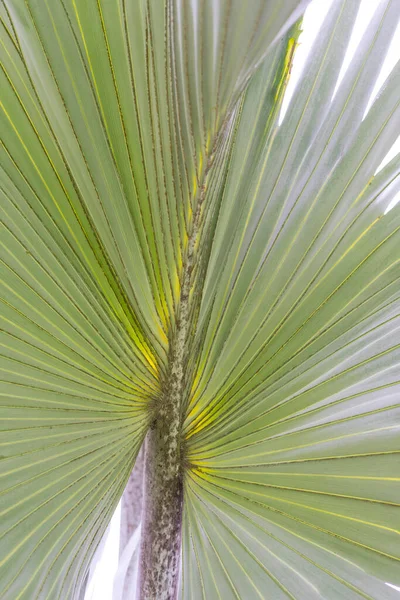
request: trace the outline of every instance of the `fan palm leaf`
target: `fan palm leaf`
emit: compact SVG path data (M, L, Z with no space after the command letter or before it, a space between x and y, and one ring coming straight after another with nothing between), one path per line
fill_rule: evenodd
M0 0L1 149L0 192L3 210L2 260L2 430L0 588L4 600L79 598L90 561L121 495L145 436L166 426L165 473L176 466L183 495L183 518L173 535L182 536L181 598L395 599L397 595L385 582L400 585L399 457L400 205L385 211L400 187L400 154L377 170L400 131L400 67L394 67L365 117L372 91L400 17L397 0L380 1L343 79L337 84L359 6L354 0L333 0L282 123L279 117L300 30L298 21L308 2L215 1ZM160 558L161 598L172 598L176 587L179 549L170 572ZM142 597L153 597L142 580Z

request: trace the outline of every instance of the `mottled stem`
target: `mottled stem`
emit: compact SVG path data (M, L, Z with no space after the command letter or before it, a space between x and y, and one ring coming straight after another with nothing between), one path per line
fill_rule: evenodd
M188 383L186 379L188 346L193 332L193 305L197 297L192 293L193 281L193 273L198 259L197 250L202 224L203 206L206 194L208 174L213 164L217 149L227 136L231 119L230 113L222 126L209 155L201 178L198 182L197 202L194 203L194 214L181 275L181 288L174 329L171 333L167 372L160 396L154 407L154 418L146 438L145 449L144 495L140 557L137 600L176 600L181 552L181 538L183 495L183 463L185 458L182 454L182 421L184 393Z
M185 384L185 367L188 339L190 332L190 303L191 277L195 261L195 246L200 227L201 209L205 193L205 185L202 185L195 212L181 279L181 291L175 331L171 338L168 366L168 372L161 396L155 408L155 416L146 440L145 476L141 550L138 588L140 600L176 600L181 546L182 498L183 493L182 484L181 421L183 396Z
M157 421L148 433L146 440L145 481L145 501L143 515L139 576L139 590L138 599L143 600L172 600L176 598L177 584L179 569L181 537L182 493L181 475L178 461L179 450L168 431L168 424L164 427Z

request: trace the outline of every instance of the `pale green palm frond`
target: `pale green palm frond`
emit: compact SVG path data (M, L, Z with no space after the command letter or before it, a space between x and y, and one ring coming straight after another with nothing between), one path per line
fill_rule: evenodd
M120 496L149 423L149 407L158 394L167 358L168 335L176 314L183 257L202 178L221 125L254 68L264 56L270 44L295 21L305 3L287 2L283 12L258 0L250 15L239 2L209 3L202 13L196 3L166 2L160 11L154 2L56 1L1 1L1 194L3 210L2 257L2 353L1 588L1 598L69 598L78 595L90 559Z
M378 73L399 20L397 3L381 3L332 102L338 75L358 8L355 2L334 2L314 45L283 124L264 110L265 74L260 68L243 100L207 273L197 332L196 380L192 388L186 426L189 468L186 483L183 598L396 598L397 593L385 583L399 584L400 560L399 415L400 205L384 215L391 198L400 190L400 155L374 176L385 153L399 136L400 114L399 100L400 70L398 64L385 83L366 118L362 120Z
M181 597L186 598L396 598L385 582L399 583L399 339L400 206L384 215L386 205L400 187L400 156L374 175L384 155L400 133L399 66L392 71L364 121L363 114L399 19L398 1L382 0L332 101L332 97L359 6L354 0L334 0L281 126L279 114L299 29L294 23L308 3L289 0L282 2L220 0L215 2L95 0L1 0L1 192L4 225L2 236L2 394L0 594L8 600L78 598L92 556L120 496L149 425L168 367L169 340L179 318L182 269L192 251L191 324L183 415L185 474Z

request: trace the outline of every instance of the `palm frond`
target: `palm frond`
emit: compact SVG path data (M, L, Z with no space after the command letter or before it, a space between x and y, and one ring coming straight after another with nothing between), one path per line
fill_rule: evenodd
M398 6L392 2L381 3L336 94L335 87L358 8L354 2L334 2L318 36L282 125L278 125L278 115L265 108L263 66L250 84L243 101L207 273L197 331L196 378L191 390L185 429L188 440L187 509L185 521L183 598L258 598L396 598L396 592L384 583L399 583L399 397L399 343L400 206L384 214L391 197L400 189L400 155L374 176L385 153L398 137L400 120L399 99L400 69L395 67L363 121L372 89L398 22Z
M168 336L175 319L180 290L180 274L199 191L218 133L246 82L271 45L300 15L305 2L287 1L283 10L256 0L250 13L241 2L191 3L180 1L160 3L93 0L89 2L4 0L0 3L1 31L1 197L5 212L2 239L2 373L2 415L1 592L2 598L76 598L92 555L121 493L151 418L148 409L158 392L167 360Z
M395 598L397 593L384 582L399 584L399 343L400 205L385 214L389 201L400 188L400 155L376 174L383 157L400 133L400 67L396 65L364 119L371 93L400 17L397 0L382 0L338 89L337 82L359 5L355 0L334 0L282 123L279 115L299 33L297 21L308 2L293 0L279 2L228 0L208 1L44 0L0 0L1 112L0 193L3 210L2 260L2 430L0 588L4 600L79 598L90 561L120 496L147 431L168 370L171 337L178 326L183 289L189 294L190 320L182 411L185 463L181 598Z

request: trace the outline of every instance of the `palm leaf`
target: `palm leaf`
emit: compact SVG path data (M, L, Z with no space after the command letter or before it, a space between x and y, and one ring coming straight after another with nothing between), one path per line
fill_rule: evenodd
M399 134L399 67L393 70L363 121L364 112L400 15L396 0L381 2L339 88L334 91L359 4L351 0L334 1L281 126L279 116L299 28L294 24L306 2L239 2L136 1L1 0L1 196L4 209L2 243L2 391L1 594L5 599L78 598L92 557L121 494L149 425L169 368L171 339L180 326L183 291L189 298L187 354L181 403L185 456L182 574L182 598L395 598L395 592L384 582L399 583L398 388L399 237L400 208L384 211L399 186L399 155L375 175L383 157Z
M398 6L385 2L378 8L354 60L331 103L356 11L355 2L336 3L332 8L317 39L282 126L265 107L265 74L262 69L254 78L244 98L237 124L237 141L229 167L199 318L197 382L193 385L186 425L188 440L187 512L185 522L184 597L337 598L396 598L396 594L384 582L399 583L399 454L398 320L399 304L399 207L384 215L389 198L400 188L399 155L374 177L385 150L399 137L399 68L394 69L364 121L363 116L381 64L398 21ZM216 577L208 576L212 566Z

